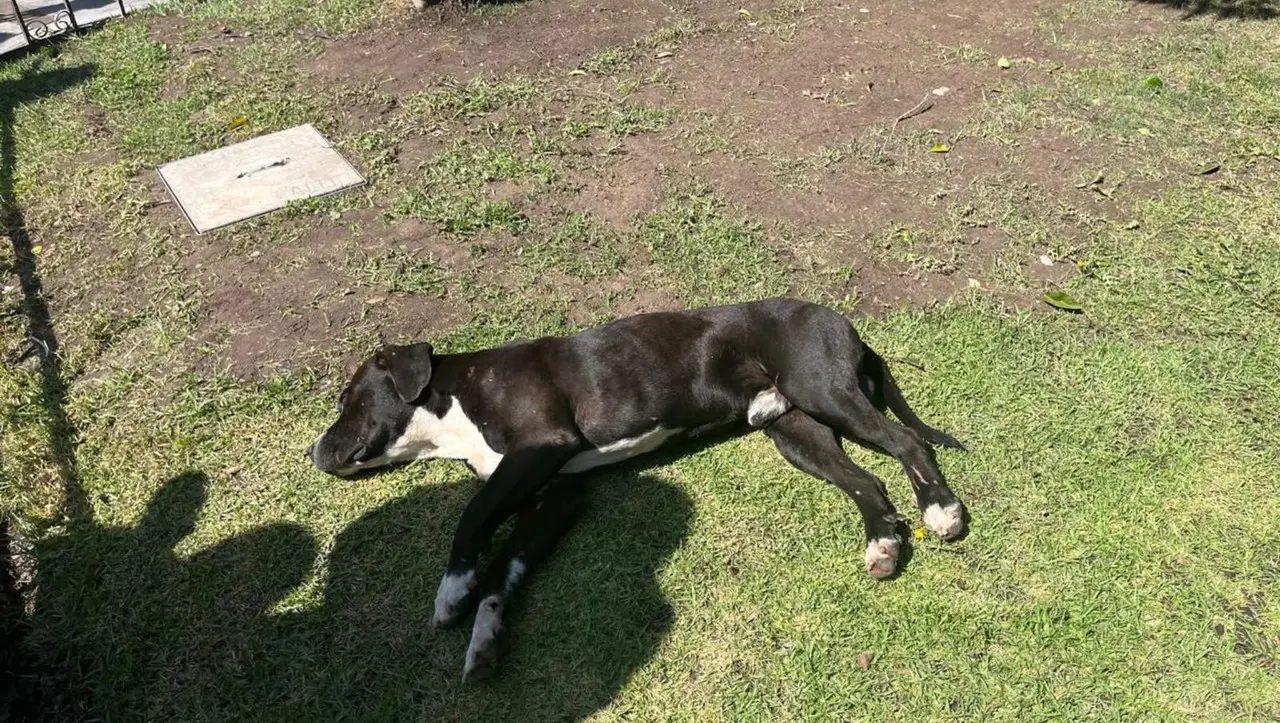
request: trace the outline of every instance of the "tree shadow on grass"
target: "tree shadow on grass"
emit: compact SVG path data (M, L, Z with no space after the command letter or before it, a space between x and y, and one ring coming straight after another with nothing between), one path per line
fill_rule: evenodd
M423 486L361 517L340 533L327 557L322 599L310 607L280 612L281 602L309 579L319 550L313 537L300 526L278 523L237 535L191 557L176 556L173 547L195 527L209 480L201 473L185 473L165 482L136 527L81 524L38 545L37 604L33 619L33 648L82 674L94 692L95 708L104 720L434 721L582 719L611 703L633 672L649 661L672 622L672 611L657 585L656 574L685 538L692 520L691 502L680 489L651 475L621 467L591 479L585 513L517 601L507 621L512 644L495 679L464 686L459 676L470 629L433 630L430 625L435 589L443 570L454 523L474 489L474 483Z
M1252 20L1269 20L1280 16L1280 4L1273 0L1134 0L1145 4L1162 5L1182 12L1184 19L1203 16L1212 16L1225 19Z

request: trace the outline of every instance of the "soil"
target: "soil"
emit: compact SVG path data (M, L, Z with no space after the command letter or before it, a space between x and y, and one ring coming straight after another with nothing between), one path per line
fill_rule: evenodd
M657 0L544 0L474 12L405 9L394 26L331 40L302 69L303 82L380 88L390 100L334 110L334 126L347 134L385 125L398 110L397 98L438 81L513 74L561 78L561 85L592 81L569 73L605 49L630 50L628 77L654 78L629 102L680 109L673 126L662 131L615 138L595 133L579 144L580 157L567 165L566 189L532 199L519 183L491 183L484 196L520 204L531 218L580 210L621 231L657 208L673 182L708 183L732 207L763 223L764 233L802 273L796 284L818 283L833 295L856 296L870 314L903 305L927 307L981 286L1020 308L1038 308L1040 294L1076 272L1069 259L1045 267L1039 257L1048 252L980 224L958 224L943 238L928 237L908 249L888 249L883 240L897 229L949 229L949 213L978 199L984 184L1025 190L1026 198L1051 198L1093 216L1119 221L1132 200L1155 190L1138 179L1108 179L1101 190L1084 184L1106 166L1110 151L1041 129L1022 134L1013 148L980 137L984 101L1008 81L1036 84L1088 60L1071 49L1150 33L1171 16L1140 5L1123 21L1100 23L1076 17L1060 31L1074 42L1051 44L1039 21L1064 11L1054 0L878 3L830 0L798 6L781 0L671 4ZM487 277L503 282L500 254L473 254L523 242L496 233L462 241L441 238L431 227L411 222L387 223L374 210L336 221L310 220L296 242L247 250L195 242L161 189L152 187L148 220L192 246L181 263L207 297L192 346L211 350L196 366L248 377L329 360L337 339L372 332L385 339L421 338L465 320L469 313L450 300L356 286L345 267L354 249L405 248L452 268L484 266ZM679 300L649 289L617 288L617 279L585 284L565 278L556 291L576 301L572 317L678 308ZM254 40L215 25L195 34L179 16L150 18L150 36L193 62L211 62L224 71L226 47ZM468 128L412 133L395 151L397 172L408 176ZM990 282L995 265L1022 270L1022 290ZM1087 232L1077 220L1065 220L1053 232L1060 246ZM877 150L888 160L880 165L847 156ZM90 108L86 126L106 128L105 114ZM848 282L832 282L832 269L853 269ZM701 145L700 132L718 138L711 151ZM951 146L947 154L929 153L934 142ZM181 93L181 79L175 78L163 93ZM503 122L502 109L476 123ZM679 39L667 31L678 23L686 30ZM1013 68L999 68L998 57L1012 58ZM585 93L608 94L607 82Z
M356 85L373 83L387 93L413 92L441 78L465 80L484 75L534 74L553 69L572 69L602 49L625 45L661 27L672 16L668 5L654 0L555 0L507 13L476 18L458 13L439 14L430 10L421 14L406 13L401 30L389 34L385 29L336 41L303 69L335 81Z
M333 349L335 339L364 328L373 329L387 342L420 338L464 320L448 301L421 295L393 293L382 287L365 287L354 284L343 268L356 248L372 254L395 245L448 264L465 262L456 244L441 243L426 227L414 221L386 224L374 211L350 214L341 226L319 225L295 243L266 249L228 250L210 244L185 259L190 274L207 292L204 308L207 314L194 346L213 344L218 352L204 360L204 365L220 372L249 377L324 363ZM359 236L352 235L352 225L362 229Z
M665 170L689 163L688 157L658 137L650 135L625 137L611 152L602 163L574 175L568 182L578 191L565 200L569 210L589 213L616 228L626 228L635 217L655 210L660 202Z

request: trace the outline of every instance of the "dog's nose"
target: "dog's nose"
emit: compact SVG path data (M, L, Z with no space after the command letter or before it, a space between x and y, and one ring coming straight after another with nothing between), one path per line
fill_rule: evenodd
M315 442L314 444L309 445L305 453L307 458L314 462L314 456Z

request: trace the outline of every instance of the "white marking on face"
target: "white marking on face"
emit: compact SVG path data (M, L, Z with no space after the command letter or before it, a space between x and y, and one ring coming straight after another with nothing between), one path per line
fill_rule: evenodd
M449 623L461 613L460 606L474 588L476 583L476 574L474 570L470 570L464 573L454 574L446 573L440 584L435 601L434 624L440 625Z
M482 660L486 663L490 663L497 658L497 640L502 628L501 618L504 606L502 596L492 595L481 601L476 613L473 629L465 660L463 675L464 679L468 678Z
M924 512L924 521L926 526L937 535L944 539L949 539L959 534L963 526L962 508L958 501L944 507L936 503L929 505Z
M747 414L748 423L753 427L762 427L766 426L788 411L792 405L775 386L758 393L750 403Z
M356 470L421 459L454 459L466 461L482 480L486 480L497 467L503 456L488 445L479 429L465 413L458 399L452 398L449 410L441 418L421 407L417 407L403 433L389 444L381 455L338 472L339 476L351 474Z
M900 547L900 541L896 538L878 538L870 541L865 553L865 562L867 573L876 578L885 578L894 572Z
M659 447L669 439L683 431L682 429L667 429L659 427L636 437L622 439L579 453L561 468L561 472L566 473L582 472L593 468L618 462L653 451Z

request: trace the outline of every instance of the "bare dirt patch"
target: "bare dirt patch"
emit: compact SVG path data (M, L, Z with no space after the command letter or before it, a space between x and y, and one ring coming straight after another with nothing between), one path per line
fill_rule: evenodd
M956 221L957 209L972 205L976 217L993 214L990 188L1003 183L1086 214L1121 221L1134 200L1159 189L1110 171L1111 150L1039 130L1021 133L1012 147L981 136L982 114L1001 85L1047 82L1064 67L1085 65L1088 46L1153 29L1167 19L1149 8L1107 24L1076 16L1050 1L904 5L823 1L814 4L713 2L684 7L651 0L541 0L492 13L408 14L400 25L333 41L302 70L330 83L375 84L390 96L334 109L334 123L347 134L393 126L399 106L397 96L443 78L462 81L478 76L565 74L606 49L629 49L623 76L644 82L627 103L680 109L674 127L622 137L593 132L565 165L565 188L534 194L519 180L489 184L483 191L489 201L513 201L535 224L556 223L568 212L586 212L618 232L660 208L664 192L674 183L703 182L747 217L763 223L766 236L794 261L800 286L808 273L829 293L856 295L869 312L901 305L927 306L988 283L1000 263L1015 270L1028 290L1014 305L1033 305L1039 288L1063 283L1075 269L1070 263L1038 264L1038 254L1050 251L1042 239L1029 243L983 221ZM205 361L240 375L323 362L342 339L373 334L389 339L419 338L466 320L456 301L430 294L396 292L352 280L351 263L391 248L516 289L528 280L507 253L530 240L487 231L465 239L443 237L425 223L382 221L374 211L334 221L319 219L301 240L276 247L232 251L190 242L189 230L162 190L148 180L155 205L146 209L147 221L173 234L176 246L191 247L181 262L207 296L196 339L212 352ZM623 277L588 281L550 274L538 283L549 294L571 299L581 321L605 308L623 314L674 308L678 300L660 292L633 288ZM228 72L228 49L254 40L217 25L189 43L188 21L174 15L148 19L151 39L173 47L190 69ZM455 135L423 127L398 145L395 162L404 177L441 151ZM125 298L123 289L95 288L77 275L66 300ZM500 108L460 130L470 132L516 122ZM1064 246L1084 232L1068 217L1050 232ZM91 108L86 123L92 133L109 134L109 115ZM599 98L611 97L620 78L601 76ZM913 242L883 241L898 228L918 234ZM928 110L894 125L894 119L924 101ZM166 95L182 92L181 72L166 85ZM627 250L629 269L649 263ZM948 154L930 154L932 143L949 143ZM1057 28L1059 42L1050 42L1045 22ZM1087 183L1105 170L1103 183Z
M189 26L189 22L180 15L157 15L148 18L148 36L151 41L167 45L181 44L183 31Z
M430 12L406 18L405 29L392 35L383 30L355 36L333 44L303 68L323 78L353 85L375 83L385 92L404 92L421 89L424 84L442 77L464 80L481 75L536 74L552 68L573 68L602 49L628 44L662 26L672 14L669 6L655 0L619 0L606 3L595 0L547 0L504 14L476 17L454 14L442 17Z
M632 297L620 303L615 310L619 316L627 316L636 314L678 310L681 306L678 299L667 293L662 291L648 289L636 290Z
M1027 16L1027 5L997 7L915 7L838 5L769 33L749 25L731 34L709 34L687 42L664 62L671 79L665 103L709 111L722 121L722 132L757 152L798 156L856 138L872 126L887 124L923 100L934 103L925 125L943 136L964 127L985 91L1010 74L996 65L997 55L1050 57L1052 51L1035 45L1035 28L1011 24L1006 18ZM939 87L948 89L945 97L930 94ZM1018 72L1040 72L1033 67Z
M688 159L662 137L653 135L640 135L625 138L605 155L593 157L593 167L578 172L569 179L569 184L581 189L566 200L566 208L590 213L616 228L623 228L629 225L635 216L653 211L658 207L663 189L663 179L669 171L688 163Z
M588 163L571 171L568 180L574 191L538 201L529 212L558 208L589 213L619 230L657 207L665 187L678 180L699 180L770 229L798 228L831 236L815 249L796 250L803 263L852 267L858 276L849 286L874 310L902 304L926 306L988 279L994 266L1011 258L1029 284L1059 284L1061 275L1034 262L1041 248L1006 249L1020 241L981 227L960 229L948 214L967 204L992 214L981 187L996 179L1078 205L1088 213L1118 218L1140 188L1104 186L1105 194L1077 186L1105 166L1106 150L1036 131L1011 148L974 136L983 106L1004 84L1049 82L1053 73L1088 62L1075 47L1150 27L1162 20L1147 10L1101 29L1052 2L879 5L833 2L798 8L778 3L744 6L718 2L692 8L672 8L641 0L607 4L565 0L547 0L494 16L424 16L397 35L359 36L332 45L308 67L322 78L352 83L379 82L387 92L411 91L436 78L570 70L604 48L636 48L630 73L653 78L630 102L683 109L677 126L668 132L633 136L585 151ZM877 250L875 237L897 228L950 233L916 248ZM401 144L398 161L403 169L423 162L440 149L440 139L424 134ZM699 31L662 44L662 53L641 42L680 17ZM709 152L697 149L699 129L717 135L723 148ZM1051 43L1043 23L1056 23L1076 43ZM487 189L494 199L517 198L519 187ZM928 110L893 127L895 118L923 103ZM1068 239L1081 233L1066 221L1054 233ZM657 307L638 295L620 309ZM950 154L930 155L933 143L948 143ZM888 166L866 158L889 149Z
M354 219L363 231L355 237L348 226L319 226L296 244L230 254L212 246L187 258L188 267L207 293L204 308L206 317L196 335L198 345L211 345L217 352L204 362L237 376L255 377L273 370L320 364L334 351L337 340L345 336L374 334L389 341L419 336L459 323L459 312L445 299L354 283L346 269L352 254L383 249L401 242L412 242L425 253L444 256L423 241L430 236L417 224L387 225L365 212Z

